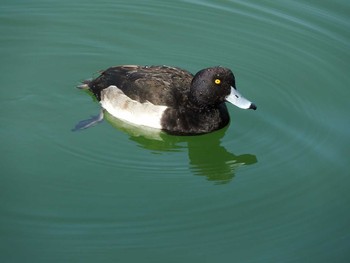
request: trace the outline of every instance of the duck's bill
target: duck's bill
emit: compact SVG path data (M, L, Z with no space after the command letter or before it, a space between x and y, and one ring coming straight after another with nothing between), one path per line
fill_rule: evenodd
M226 97L226 101L227 101L240 108L245 109L251 109L255 110L257 109L256 105L242 96L237 90L232 87L231 88L231 93Z

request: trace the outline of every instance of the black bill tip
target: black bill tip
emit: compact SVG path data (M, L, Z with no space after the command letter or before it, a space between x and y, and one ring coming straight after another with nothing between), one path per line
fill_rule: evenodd
M257 106L253 103L252 102L249 108L250 109L256 110L257 108Z

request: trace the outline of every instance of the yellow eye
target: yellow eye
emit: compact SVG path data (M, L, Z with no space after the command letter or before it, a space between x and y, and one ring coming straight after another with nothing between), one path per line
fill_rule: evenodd
M215 79L214 83L215 81L215 85L216 83L217 85L221 84L221 80L219 79Z

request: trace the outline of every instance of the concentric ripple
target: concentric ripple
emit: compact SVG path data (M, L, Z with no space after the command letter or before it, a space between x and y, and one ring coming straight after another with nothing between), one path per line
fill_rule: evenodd
M347 207L349 198L347 164L350 124L348 117L350 42L348 11L350 6L346 1L300 1L280 2L192 0L180 1L136 1L68 2L23 1L7 3L0 11L3 47L0 51L2 59L2 124L3 152L2 199L0 220L5 241L6 262L23 262L23 254L34 262L61 261L112 262L166 262L170 259L175 262L343 262L348 256L349 236L346 230L350 219ZM101 106L86 94L74 88L80 81L96 76L99 70L118 64L165 64L182 67L194 73L205 67L220 65L233 69L239 91L257 105L257 111L244 111L228 105L232 123L224 129L207 135L182 137L144 131L125 125L106 116L104 122L81 132L70 131L76 123L98 113Z

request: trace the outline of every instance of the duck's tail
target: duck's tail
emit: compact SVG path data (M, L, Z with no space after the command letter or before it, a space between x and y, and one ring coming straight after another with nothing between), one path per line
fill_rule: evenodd
M92 80L88 79L90 80L84 80L81 84L76 87L79 89L90 90L90 88L89 84L90 84Z

